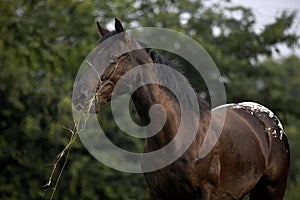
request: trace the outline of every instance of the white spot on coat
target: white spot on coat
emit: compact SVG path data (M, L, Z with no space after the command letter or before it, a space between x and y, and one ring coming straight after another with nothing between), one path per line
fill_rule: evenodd
M283 127L279 119L278 118L272 111L265 107L257 103L253 102L241 102L243 103L233 104L235 105L230 104L225 104L229 106L230 105L235 109L243 109L248 110L249 113L254 116L257 114L257 116L261 117L262 115L262 113L266 113L268 115L263 115L264 117L268 117L273 120L274 124L275 125L264 127L264 128L269 134L273 134L271 135L275 138L279 137L281 141L283 137L283 134L285 134ZM279 128L279 134L277 131Z

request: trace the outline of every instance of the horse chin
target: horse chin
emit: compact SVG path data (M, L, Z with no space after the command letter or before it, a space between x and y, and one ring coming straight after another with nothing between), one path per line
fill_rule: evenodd
M96 105L93 113L98 114L100 111L100 105L97 105L97 107Z
M109 99L101 99L95 102L95 104L94 109L91 109L92 112L98 114L100 112L100 108L108 102L111 100Z

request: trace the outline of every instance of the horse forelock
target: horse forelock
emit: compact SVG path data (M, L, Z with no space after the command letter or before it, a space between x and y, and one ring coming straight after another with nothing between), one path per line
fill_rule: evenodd
M99 42L98 44L99 44L108 39L109 38L110 38L118 33L116 31L112 31L102 37Z

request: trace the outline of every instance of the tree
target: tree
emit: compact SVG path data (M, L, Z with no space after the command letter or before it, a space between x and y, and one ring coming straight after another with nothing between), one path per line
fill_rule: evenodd
M37 199L48 198L51 192L41 186L47 182L52 167L51 163L68 142L70 132L62 127L72 127L71 101L69 96L78 68L86 55L96 45L99 38L96 30L95 19L100 20L102 24L109 24L114 17L118 17L125 22L127 28L147 26L155 26L168 28L183 32L197 40L211 55L223 74L227 89L228 101L235 102L253 99L270 107L282 118L291 141L293 156L289 192L299 187L299 180L292 177L299 177L299 156L296 150L298 138L299 111L292 106L299 102L299 60L295 56L278 63L270 60L260 65L257 58L263 55L270 56L281 42L293 47L297 42L297 35L285 32L292 25L295 14L284 13L260 33L256 33L253 28L255 20L251 10L241 7L222 7L217 4L207 5L201 1L143 1L123 0L101 1L97 0L77 1L68 0L62 1L49 0L39 1L23 1L13 2L0 0L0 58L1 62L0 73L0 120L0 150L1 167L0 188L0 199ZM73 145L69 159L56 192L56 199L146 199L147 191L142 175L135 175L118 172L99 163L89 154L78 140ZM103 109L105 117L100 120L112 141L125 148L136 151L141 150L143 145L141 141L124 136L111 119L109 105ZM197 83L198 77L188 70L186 75L190 77L192 82ZM229 14L235 12L240 12L242 17L238 19Z

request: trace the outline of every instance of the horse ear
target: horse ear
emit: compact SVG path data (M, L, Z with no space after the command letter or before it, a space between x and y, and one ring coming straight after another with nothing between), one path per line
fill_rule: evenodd
M121 22L118 18L115 18L115 29L117 33L120 33L125 31Z
M105 28L97 21L96 23L97 23L98 30L101 35L102 36L103 36L109 33L111 31L109 31Z

